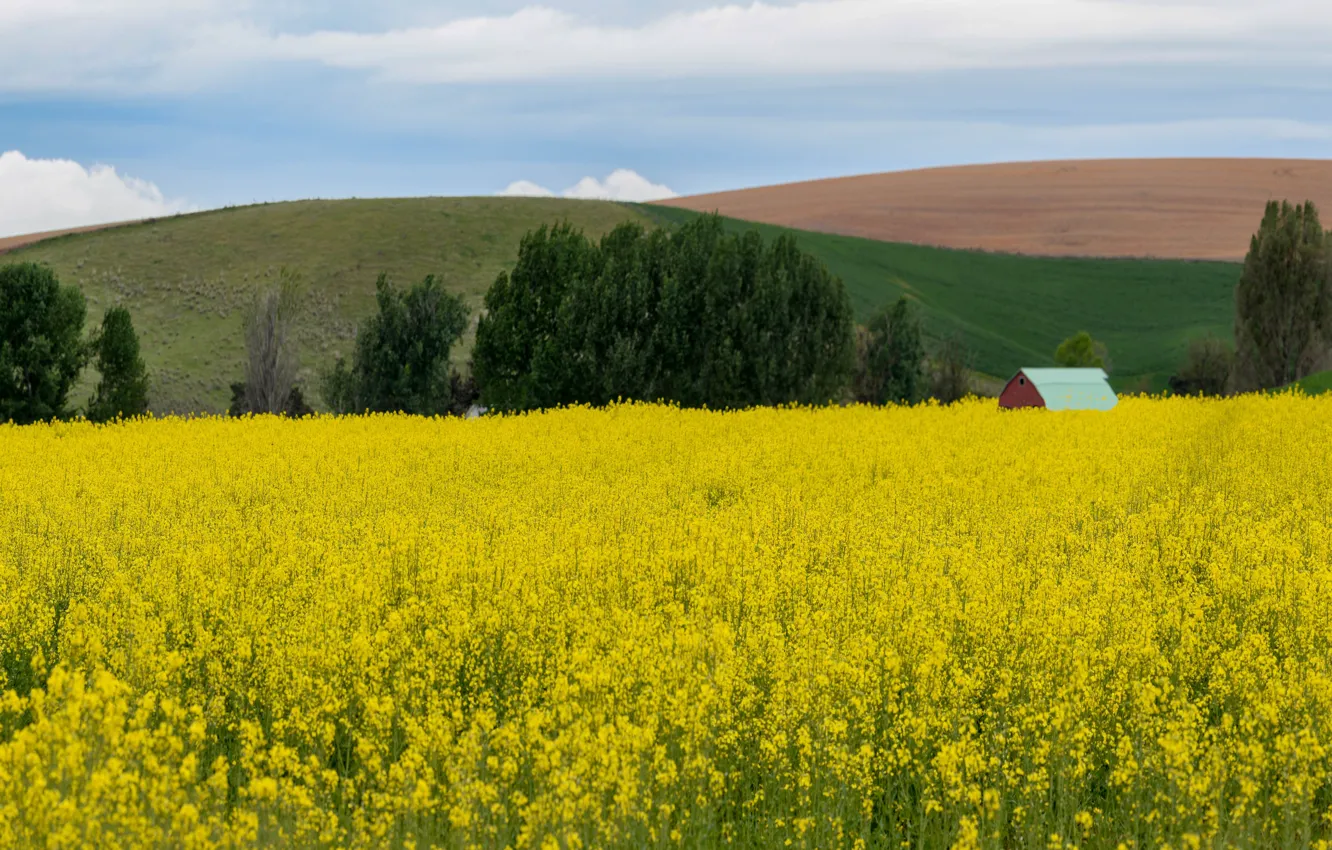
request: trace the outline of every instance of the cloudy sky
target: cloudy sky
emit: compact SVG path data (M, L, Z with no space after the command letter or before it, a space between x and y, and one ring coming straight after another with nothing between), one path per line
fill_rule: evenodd
M1310 0L779 0L731 6L705 0L380 0L0 0L0 235L264 200L349 196L546 194L644 199L822 177L935 165L1026 159L1137 156L1332 156L1332 2Z

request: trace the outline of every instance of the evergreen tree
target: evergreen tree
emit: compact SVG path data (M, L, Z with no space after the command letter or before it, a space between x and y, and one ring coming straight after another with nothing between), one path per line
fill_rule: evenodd
M69 390L87 361L88 347L82 338L86 309L84 297L77 287L61 286L50 267L31 263L0 265L0 422L11 421L22 424L65 417Z
M130 417L146 414L148 407L148 378L145 364L140 355L139 343L128 310L122 307L114 307L105 313L100 331L94 341L95 365L101 376L94 395L89 402L87 416L93 422L106 422L119 416Z

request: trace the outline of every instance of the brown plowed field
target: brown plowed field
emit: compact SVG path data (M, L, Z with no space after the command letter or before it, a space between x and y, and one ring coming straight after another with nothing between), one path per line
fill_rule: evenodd
M1025 162L1021 163L937 168L823 180L672 199L662 204L796 228L891 241L1038 255L1242 260L1268 199L1313 200L1324 213L1325 226L1332 225L1332 160L1186 159Z
M0 254L17 249L36 242L69 234L89 232L138 222L128 221L51 231L0 238Z

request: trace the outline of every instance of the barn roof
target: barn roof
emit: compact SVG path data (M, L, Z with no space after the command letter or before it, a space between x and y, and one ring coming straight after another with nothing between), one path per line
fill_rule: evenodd
M1045 402L1047 409L1055 410L1072 409L1085 409L1108 410L1116 406L1117 398L1108 381L1108 375L1101 368L1025 368L1021 371L1035 387Z

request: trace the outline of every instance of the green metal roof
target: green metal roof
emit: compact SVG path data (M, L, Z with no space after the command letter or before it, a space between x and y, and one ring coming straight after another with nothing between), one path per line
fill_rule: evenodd
M1052 410L1073 410L1082 409L1109 410L1117 404L1117 397L1108 382L1108 375L1101 368L1025 368L1020 371L1030 380L1045 401L1046 408Z

